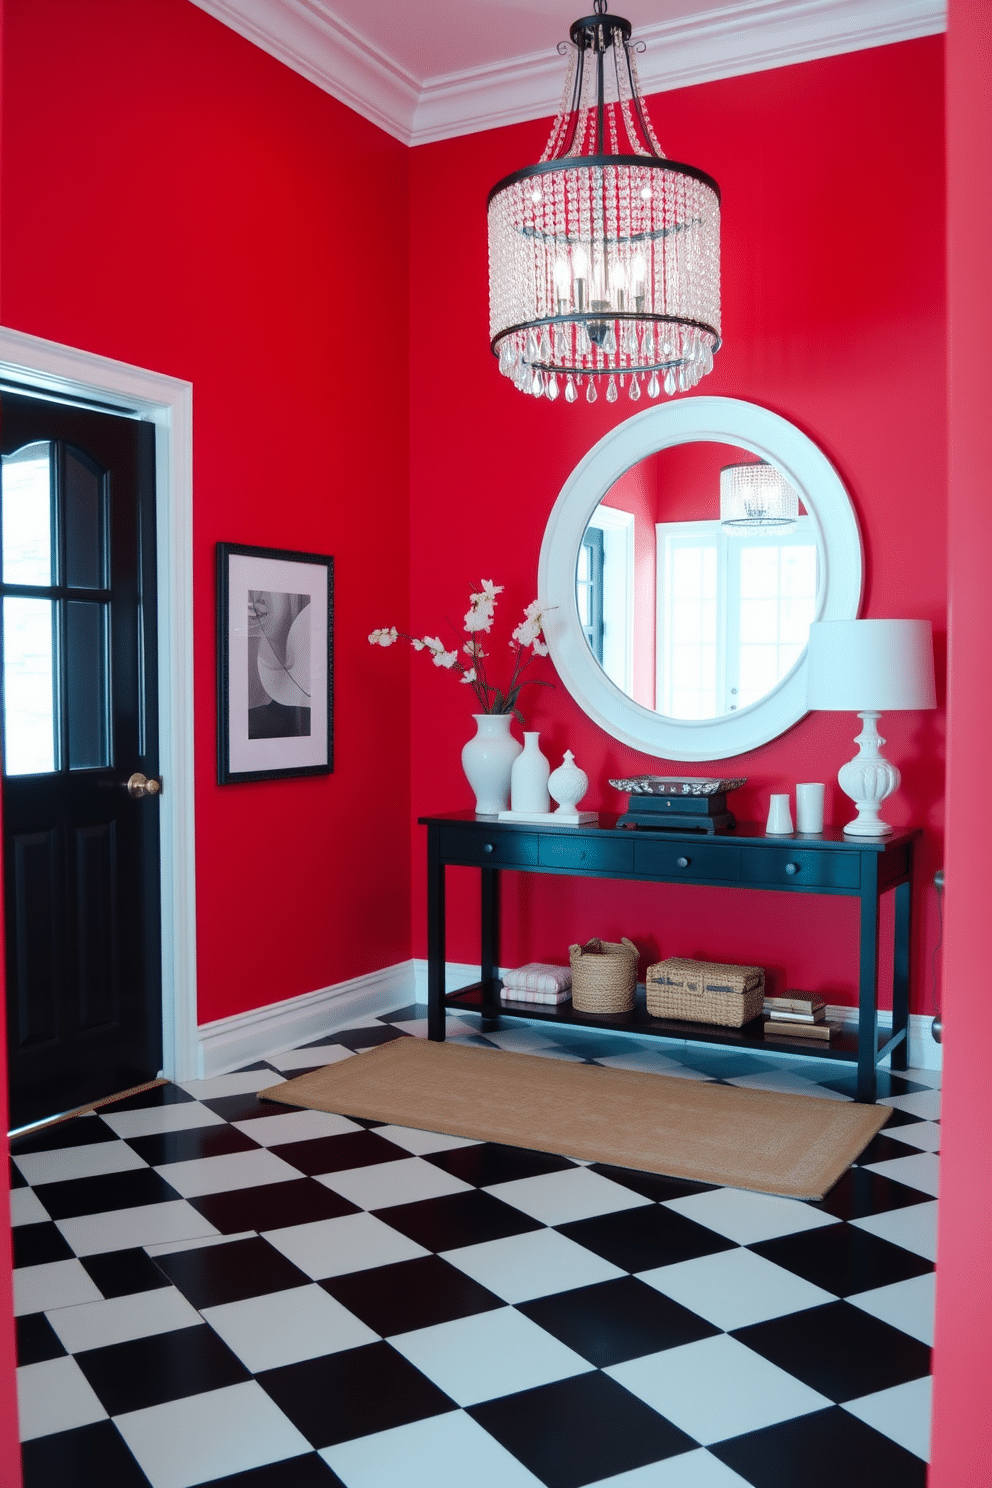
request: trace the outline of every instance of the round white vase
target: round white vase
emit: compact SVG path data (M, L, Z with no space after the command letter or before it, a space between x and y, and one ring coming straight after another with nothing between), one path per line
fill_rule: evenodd
M512 763L510 789L511 809L516 812L537 813L548 813L550 809L550 798L548 786L551 765L539 748L540 733L524 731L524 750Z
M476 814L493 815L508 808L512 765L524 746L510 733L513 714L473 715L478 733L463 746L461 758L464 772L476 796Z

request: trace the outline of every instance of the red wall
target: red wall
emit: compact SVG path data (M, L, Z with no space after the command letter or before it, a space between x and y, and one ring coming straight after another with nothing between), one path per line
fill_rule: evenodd
M950 0L947 51L950 474L948 519L950 611L946 940L943 967L945 1071L942 1120L932 1488L984 1488L992 1482L992 1188L992 1106L989 1102L986 1029L990 873L975 809L975 784L987 774L992 702L989 686L989 553L992 548L992 375L986 350L992 338L992 298L987 270L992 254L992 195L989 188L989 162L992 158L992 11L985 0Z
M409 803L406 738L408 671L399 661L384 679L364 639L375 623L406 621L408 553L405 219L408 151L185 0L6 0L1 320L7 325L194 382L195 725L199 1018L201 1022L345 980L409 957ZM336 560L335 772L330 777L218 787L215 782L214 544L220 540L330 553ZM362 316L364 283L387 289L387 309Z
M655 127L668 154L711 171L723 188L724 346L699 391L749 399L792 419L836 464L857 508L866 550L865 615L930 618L936 633L941 698L945 642L945 468L942 39L934 37L660 94L650 102ZM411 154L411 609L415 631L435 633L449 615L458 626L469 588L480 575L505 584L508 622L532 596L546 515L570 470L604 432L632 412L626 402L569 405L524 397L499 373L488 348L485 199L492 182L540 156L549 126L544 120L421 147ZM855 999L856 908L844 900L659 886L587 884L505 875L503 960L560 959L571 940L630 934L646 957L682 953L758 962L770 968L772 984L822 988L841 1002ZM918 866L913 1009L927 1010L930 955L938 933L930 877L942 858L944 714L886 715L882 728L905 782L886 810L893 824L925 826ZM742 818L764 819L769 794L810 778L828 781L827 819L842 825L850 808L834 783L838 767L854 754L855 717L812 714L779 740L731 762L750 782L733 804ZM424 666L412 693L413 803L416 813L468 807L472 798L459 770L459 749L471 731L466 702L449 675ZM554 763L569 746L592 781L586 806L616 809L621 801L607 777L662 769L705 774L709 765L658 761L615 743L584 717L561 687L525 694L524 711ZM478 961L476 889L468 872L453 875L448 922L451 959ZM413 847L414 949L424 954L423 837ZM400 662L383 652L383 676ZM438 287L457 315L444 315Z

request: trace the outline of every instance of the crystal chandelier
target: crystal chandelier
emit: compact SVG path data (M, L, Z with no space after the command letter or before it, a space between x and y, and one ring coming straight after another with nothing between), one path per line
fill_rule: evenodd
M798 520L798 495L779 470L765 462L757 461L729 465L720 470L720 518L722 526L729 529L754 528L773 530L792 526Z
M663 157L638 86L630 22L607 14L606 0L594 0L595 15L578 19L570 28L569 66L562 101L541 162L514 172L494 186L488 198L491 345L502 373L526 393L575 402L583 383L586 400L594 402L605 379L607 401L614 402L625 385L630 400L687 391L712 369L713 354L720 346L719 246L720 194L716 182L702 171Z

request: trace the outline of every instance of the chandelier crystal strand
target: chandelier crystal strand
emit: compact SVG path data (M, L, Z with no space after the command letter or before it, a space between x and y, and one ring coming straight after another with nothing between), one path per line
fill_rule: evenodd
M570 402L576 397L576 379L587 378L586 399L595 399L597 381L628 376L631 399L690 390L710 369L720 342L719 251L719 188L698 169L664 159L639 90L629 22L606 14L606 0L594 0L595 14L573 24L564 96L540 164L515 172L492 189L489 204L491 344L501 372L524 391Z

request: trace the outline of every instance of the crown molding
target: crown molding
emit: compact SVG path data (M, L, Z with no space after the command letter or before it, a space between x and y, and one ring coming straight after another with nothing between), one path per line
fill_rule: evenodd
M561 57L540 52L457 72L418 79L389 54L330 14L321 0L191 0L201 8L405 144L416 145L551 115L557 110L565 72ZM647 94L940 33L946 28L946 0L742 0L722 8L636 29L635 38L646 45L638 58L641 86Z

